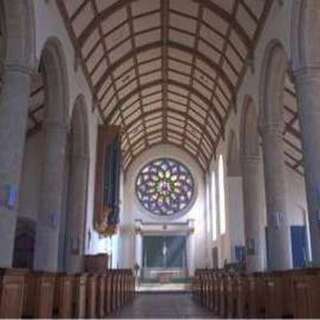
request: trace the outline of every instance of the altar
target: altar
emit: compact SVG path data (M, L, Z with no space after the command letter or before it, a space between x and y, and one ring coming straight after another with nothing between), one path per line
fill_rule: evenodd
M188 277L189 273L188 258L188 254L190 250L189 243L193 230L193 221L188 221L184 223L144 223L141 221L136 221L136 253L137 263L140 267L140 277L142 281L164 283L177 282L182 281Z
M143 268L142 273L143 279L155 280L161 283L167 283L175 279L185 278L187 275L187 263L186 240L186 236L182 235L145 235L143 238Z

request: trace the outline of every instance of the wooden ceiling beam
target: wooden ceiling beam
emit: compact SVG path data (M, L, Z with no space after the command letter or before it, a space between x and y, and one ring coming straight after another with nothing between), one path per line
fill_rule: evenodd
M198 49L199 43L199 38L200 34L201 24L203 13L203 8L201 4L199 4L197 18L195 36L195 41L193 49L192 57L191 70L189 80L189 86L193 88L193 86L195 75L196 53ZM188 91L187 102L186 108L186 112L188 115L190 109L191 99L191 91ZM186 118L184 122L183 145L188 137L186 137L187 125L188 122Z
M102 45L103 50L105 54L106 58L107 65L110 65L110 60L108 55L107 54L107 48L105 42L103 42ZM95 1L91 0L91 5L93 10L95 14L95 17L100 15L99 14L98 9ZM110 75L110 76L114 89L116 92L116 97L118 102L119 100L118 92L116 91L115 81L114 82L113 74ZM97 27L100 38L102 38L103 34L102 28L101 24L98 24ZM123 116L120 108L119 113L120 117L123 122ZM125 132L123 134L125 137L127 133ZM128 138L128 142L130 146L130 141ZM121 2L120 0L117 4Z
M239 7L239 0L235 0L234 5L233 3L232 13L230 17L232 18L230 23L228 25L227 31L223 45L222 51L223 53L220 57L219 61L219 65L221 69L222 69L225 62L226 53L228 45L228 40L230 37L231 33L234 28L236 17L237 12ZM214 83L214 88L213 88L210 100L212 101L214 98L218 99L218 95L216 93L217 90L218 76L216 76L216 80ZM203 142L203 133L202 136L200 140L199 147L200 148ZM207 111L207 115L205 121L205 125L207 124L209 111ZM222 128L221 135L224 136L224 126L222 126ZM230 107L230 101L229 103L229 109Z
M116 12L132 2L136 1L138 0L119 0L109 7L101 12L100 12L94 16L94 17L84 30L82 32L78 38L78 42L80 47L82 47L91 34L100 24L111 16ZM61 1L63 0L58 0Z
M214 113L220 125L222 125L222 119L220 115L216 109L215 108L212 102L211 102L199 92L195 89L184 84L172 80L168 80L167 83L184 89L188 91L190 90L196 96L206 104ZM119 109L120 106L124 106L127 100L134 95L137 94L139 89L134 89L136 90L131 91L128 95L119 100L117 104L110 113L106 119L105 119L108 124L112 118L113 117L115 112ZM156 86L163 83L161 79L159 80L153 81L141 86L140 90L142 90Z
M98 25L107 19L113 14L127 5L138 0L120 0L115 3L95 16L88 25L83 31L78 38L79 44L82 47L86 41L94 30L95 30ZM229 24L232 22L232 16L226 11L223 8L212 2L207 0L192 0L195 2L200 4L200 3L212 12L217 15L224 20ZM251 48L251 41L252 41L246 32L243 28L239 23L235 22L234 27L235 31L239 36L242 40L245 45L249 48Z
M183 112L171 109L168 109L172 112L174 112L182 116L188 121L189 121L195 124L195 127L199 128L200 131L204 131L205 135L207 136L209 141L211 142L213 147L215 146L215 142L213 141L211 136L206 127L205 129L202 124L195 119L191 117L187 114ZM153 111L148 111L150 112L146 112L133 120L130 123L123 127L128 133L137 121L142 120L142 117L146 117L150 116L155 112Z
M143 141L143 137L140 138L132 144L132 149L134 150L136 146L137 146ZM197 150L197 146L195 142L193 140L189 140L187 143L191 146L196 150ZM158 133L160 134L159 137L161 137L162 131L162 129L157 129L159 130L155 130L149 133L151 134L149 135ZM177 131L169 128L168 129L169 134L171 132L174 134L179 134L181 133ZM208 161L208 159L204 152L201 150L200 152L204 158ZM161 138L161 143L165 143L164 142ZM179 146L183 146L182 144ZM184 148L183 148L184 150L186 149ZM193 155L194 157L196 156L194 155Z
M100 88L104 83L107 79L109 75L113 73L116 69L128 60L131 59L134 54L139 54L139 53L158 48L162 48L164 42L160 41L155 42L151 43L138 47L137 47L135 51L130 51L116 62L109 66L96 84L95 87L96 92L98 92ZM229 90L233 93L235 88L231 81L227 75L221 68L220 66L211 60L206 56L202 53L196 50L196 57L209 66L213 70L218 74L225 83ZM167 43L168 48L178 49L186 52L193 55L193 49L182 44L168 40Z
M165 143L167 140L167 112L168 104L167 106L168 96L168 48L167 44L169 39L169 0L162 0L160 5L161 11L161 42L162 40L161 52L162 62L161 67L162 87L163 109L163 122L162 139Z
M304 177L304 173L302 172L288 161L285 161L286 166L293 170L293 171L299 175L299 176Z
M296 138L301 141L302 140L301 133L301 132L296 129L295 128L291 126L287 126L287 132L291 134Z
M134 30L132 14L130 5L127 5L127 14L129 21L129 25L131 40L131 45L135 53L133 57L134 63L134 68L137 80L136 79L139 92L138 94L139 96L139 108L141 112L142 116L142 121L143 129L146 136L146 125L145 120L143 116L144 114L144 110L142 104L142 96L141 85L140 76L141 76L139 72L138 60L136 52L136 41L134 35ZM149 144L147 139L145 136L145 142L147 146Z
M283 141L290 147L293 149L298 153L302 155L303 153L301 149L289 140L287 138L283 137Z
M221 7L214 3L214 2L207 0L192 0L195 2L202 5L221 18L230 24L233 24L233 27L235 31L249 50L251 49L252 45L252 40L247 33L240 24L236 21L232 15L231 15Z
M206 170L206 169L201 163L197 157L188 150L187 150L180 145L176 143L168 141L167 143L168 145L172 145L187 153L202 169L202 170ZM128 167L128 166L144 152L150 149L159 145L162 145L163 143L162 141L151 144L149 147L140 151L135 155L133 156L131 160L125 168L126 171Z

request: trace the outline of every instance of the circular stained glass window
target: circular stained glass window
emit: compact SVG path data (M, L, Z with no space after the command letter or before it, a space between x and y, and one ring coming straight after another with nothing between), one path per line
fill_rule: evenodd
M188 168L178 161L171 159L164 158L154 160L145 165L139 173L136 182L136 193L139 201L146 210L156 215L165 216L171 216L185 211L191 203L194 192L194 180Z

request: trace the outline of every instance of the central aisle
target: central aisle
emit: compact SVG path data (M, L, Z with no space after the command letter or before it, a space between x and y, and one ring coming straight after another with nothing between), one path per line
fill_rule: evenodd
M118 313L110 316L110 318L124 318L131 319L144 318L148 319L167 318L178 318L182 319L193 318L211 318L214 316L206 310L202 308L193 301L190 293L139 293L132 304L130 304Z

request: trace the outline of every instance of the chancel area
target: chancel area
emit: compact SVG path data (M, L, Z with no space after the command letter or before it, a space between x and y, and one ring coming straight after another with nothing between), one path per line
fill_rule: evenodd
M0 318L320 318L320 0L0 0Z

